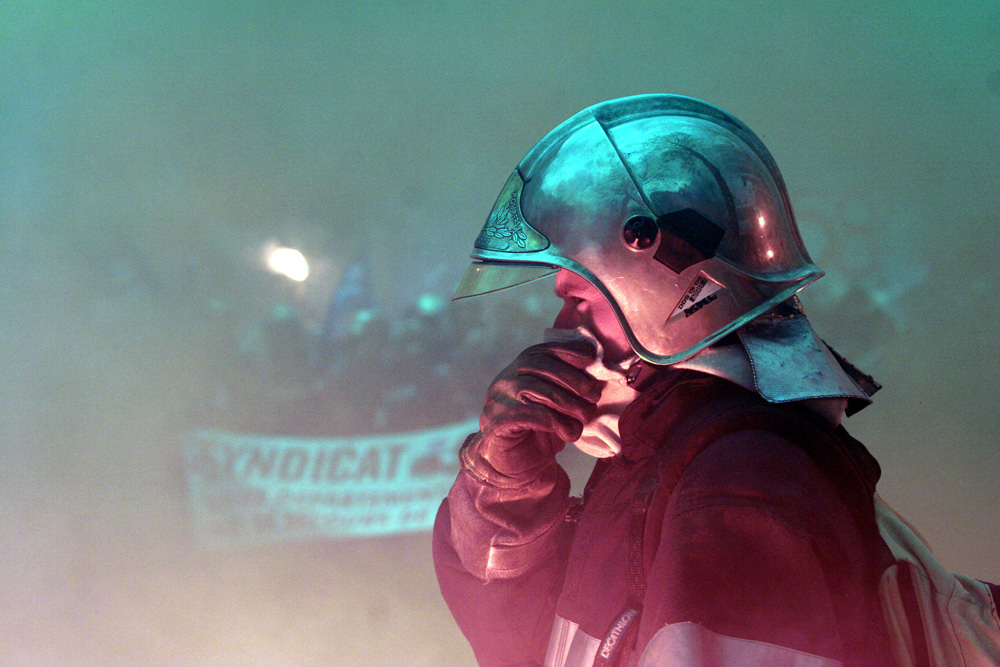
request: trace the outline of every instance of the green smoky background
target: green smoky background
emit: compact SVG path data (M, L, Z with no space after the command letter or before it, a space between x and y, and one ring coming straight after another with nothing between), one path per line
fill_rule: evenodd
M0 663L11 666L469 666L474 660L437 593L427 531L369 539L293 541L207 548L192 537L182 448L191 430L207 426L332 436L426 428L472 416L488 381L521 347L536 341L555 312L553 299L532 286L441 311L464 269L472 242L514 164L551 128L586 105L625 95L662 91L700 97L735 113L764 139L784 172L804 237L825 277L802 294L816 328L837 349L883 382L874 406L846 422L883 464L882 495L917 525L948 567L983 579L1000 581L1000 437L997 414L1000 227L1000 6L995 2L541 2L53 2L0 0ZM355 380L318 390L301 378L316 371L317 332L333 326L328 305L353 264L366 268L362 301L342 334L370 344L349 358L319 354L325 364L354 363ZM310 276L299 284L265 270L264 251L278 245L298 248L310 263ZM460 330L467 319L481 323L459 363L436 343ZM406 380L430 353L447 360Z

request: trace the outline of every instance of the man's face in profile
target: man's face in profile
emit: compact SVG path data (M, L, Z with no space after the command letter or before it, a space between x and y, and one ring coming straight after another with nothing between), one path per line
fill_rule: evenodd
M603 359L606 364L617 364L634 354L631 347L611 306L601 293L590 283L578 275L566 269L560 269L556 277L555 294L563 300L563 306L553 324L555 328L566 329L585 328L600 342L604 350Z

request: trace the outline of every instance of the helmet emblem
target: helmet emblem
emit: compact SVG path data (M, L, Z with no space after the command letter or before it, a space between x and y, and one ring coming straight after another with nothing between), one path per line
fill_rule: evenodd
M518 197L519 192L513 192L504 205L497 207L484 227L481 239L477 239L477 246L481 241L485 242L480 246L491 247L500 250L509 248L512 242L522 248L525 248L527 237L521 227Z
M532 252L544 249L549 244L547 239L536 231L524 220L520 207L521 192L524 184L519 173L515 170L502 190L492 211L474 244L476 248L486 250L516 252Z

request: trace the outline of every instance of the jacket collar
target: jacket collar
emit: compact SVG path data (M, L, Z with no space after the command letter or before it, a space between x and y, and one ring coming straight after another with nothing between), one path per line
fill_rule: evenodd
M880 466L863 444L856 440L841 426L834 428L804 408L793 405L778 405L765 402L760 396L722 378L696 371L666 367L655 367L656 373L645 376L641 394L623 411L619 421L622 450L615 460L627 464L644 460L656 453L672 432L700 407L741 395L760 402L762 409L791 411L818 425L840 444L868 489L873 493L881 473Z
M668 433L686 417L694 406L719 398L731 392L745 392L741 388L725 380L696 371L649 365L649 370L644 368L633 385L642 392L623 412L619 420L619 432L622 442L622 457L629 460L640 460L652 455L659 447Z

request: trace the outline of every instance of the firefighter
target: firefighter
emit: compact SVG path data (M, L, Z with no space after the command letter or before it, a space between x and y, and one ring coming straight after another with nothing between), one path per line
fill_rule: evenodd
M813 331L795 294L822 275L801 242L781 173L760 139L738 119L707 103L681 96L651 95L612 100L586 109L554 129L531 150L510 176L474 245L473 261L454 298L468 298L556 274L555 288L564 305L544 341L523 351L488 387L478 433L470 435L460 453L462 468L435 521L434 556L441 591L481 665L573 667L596 665L735 667L882 665L891 663L877 593L878 578L891 558L878 536L872 502L879 464L840 426L841 418L869 404L877 385L831 350ZM581 499L570 498L570 483L554 456L569 442L598 459Z

